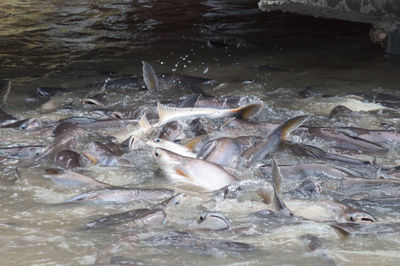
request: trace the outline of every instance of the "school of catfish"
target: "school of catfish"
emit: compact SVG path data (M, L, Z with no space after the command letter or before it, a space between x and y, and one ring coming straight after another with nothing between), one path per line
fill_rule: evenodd
M157 74L151 65L143 61L143 76L116 77L108 80L94 94L85 90L51 87L37 88L37 96L42 102L35 117L17 117L7 112L6 96L2 98L4 110L0 110L0 119L2 134L0 154L3 176L20 180L20 169L46 167L42 176L58 186L81 189L81 193L53 204L67 208L82 204L123 204L135 202L147 202L147 207L121 212L115 207L115 213L89 220L76 230L99 230L105 228L124 232L124 237L109 243L109 247L99 251L97 264L121 264L135 261L130 258L118 256L110 251L119 242L138 242L142 245L169 245L188 248L219 249L235 252L250 252L266 248L229 238L233 235L262 234L263 230L272 231L277 225L281 227L306 224L331 230L339 241L356 235L391 233L400 229L399 221L387 218L374 205L390 211L400 203L400 167L388 157L400 140L400 135L395 128L376 127L362 128L351 126L333 126L325 121L339 121L362 120L383 111L397 115L399 99L381 93L371 100L361 96L329 96L317 94L307 89L299 92L303 105L298 107L295 101L287 103L295 110L301 110L302 114L278 121L261 121L259 115L271 109L258 97L212 96L221 84L216 84L213 80L174 73ZM134 184L114 182L112 175L106 181L97 179L90 167L94 165L106 168L120 168L139 176L142 172L132 169L138 165L142 157L151 158L152 165L139 165L148 170L141 183ZM157 228L172 227L168 209L178 208L194 194L202 194L199 204L202 214L193 218L192 209L180 209L188 219L184 222L185 232L178 230L156 231ZM325 263L335 264L335 258L325 252L315 252L323 247L323 241L311 231L295 237L304 242L306 252L314 254ZM248 218L246 226L233 227L235 217L228 216L231 208L237 208ZM34 140L35 136L49 139L49 143L25 141L27 135ZM132 94L122 102L114 103L113 99L122 94ZM176 97L165 99L165 91L176 91ZM139 227L149 233L141 236L134 235ZM135 86L135 90L125 91L126 83ZM161 171L162 181L152 180ZM252 207L247 211L242 202L250 203ZM6 82L1 86L9 90L10 84ZM78 112L84 110L86 115Z

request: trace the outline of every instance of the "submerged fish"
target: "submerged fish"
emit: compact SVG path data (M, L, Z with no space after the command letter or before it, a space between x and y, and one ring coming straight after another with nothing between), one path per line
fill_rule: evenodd
M106 204L118 204L131 202L135 201L150 200L156 200L165 199L172 196L173 192L172 190L162 189L107 189L80 194L64 201L61 203L83 203Z
M184 182L199 186L211 191L219 189L237 181L237 178L218 165L207 161L183 156L161 148L154 148L153 155L161 169L162 169L170 180L177 182Z
M230 228L230 222L223 214L216 212L206 212L202 214L201 213L200 217L188 225L189 229L198 230L225 230Z

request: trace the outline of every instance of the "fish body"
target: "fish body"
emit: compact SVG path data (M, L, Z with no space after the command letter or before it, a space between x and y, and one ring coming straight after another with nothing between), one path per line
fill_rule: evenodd
M171 107L158 103L157 107L159 118L158 126L166 124L168 122L175 120L184 120L193 119L201 117L216 118L221 118L233 116L243 117L245 118L250 117L257 113L261 110L262 106L261 104L256 103L236 108L228 109L204 108L183 108Z
M162 169L170 180L177 182L184 182L201 187L207 190L212 191L219 189L237 181L236 177L231 174L219 165L206 161L194 158L186 157L161 148L154 148L153 155L161 169Z
M157 147L165 149L186 157L196 158L196 154L190 149L184 146L171 141L166 140L158 138L157 138L153 140L149 140L146 144L150 146L155 148Z

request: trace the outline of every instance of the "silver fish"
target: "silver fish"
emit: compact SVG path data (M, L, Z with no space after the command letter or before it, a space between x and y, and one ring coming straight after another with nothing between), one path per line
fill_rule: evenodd
M220 166L210 162L198 159L183 156L161 148L154 148L153 155L161 169L164 171L168 178L175 182L184 182L204 188L211 191L219 189L237 181L236 177L228 172Z

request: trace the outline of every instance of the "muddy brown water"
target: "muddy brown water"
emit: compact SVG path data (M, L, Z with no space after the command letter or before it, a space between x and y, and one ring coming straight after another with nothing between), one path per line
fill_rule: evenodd
M314 115L307 125L354 126L375 129L386 128L399 130L399 113L397 107L340 119L327 119L326 109L331 108L320 94L333 96L362 95L362 101L371 101L380 92L399 97L400 65L397 58L386 58L381 49L368 42L369 25L316 19L273 12L268 14L258 11L256 1L85 1L33 0L19 1L3 0L0 4L0 78L11 81L10 90L2 89L1 109L19 119L34 117L42 124L42 132L0 128L0 143L1 147L17 145L48 145L53 139L46 127L52 127L57 120L73 116L106 119L114 109L119 111L144 106L151 112L155 111L157 101L183 101L191 92L186 89L172 89L155 96L143 89L141 60L149 62L157 72L173 72L212 79L214 83L202 88L211 95L241 97L241 103L264 102L264 110L254 119L258 121L282 121L296 115ZM342 240L328 224L306 221L288 221L284 219L257 218L252 213L266 208L253 192L258 185L249 186L241 197L223 200L220 196L185 186L177 186L163 177L151 155L151 150L145 148L123 155L133 163L128 167L104 167L89 164L78 171L100 181L119 186L172 189L187 195L180 206L166 210L167 222L160 228L145 227L128 230L97 229L84 231L78 229L93 219L110 214L152 206L159 201L122 204L60 205L56 204L88 189L65 187L55 184L43 176L52 163L44 160L34 165L28 160L0 165L0 252L2 265L75 265L108 264L123 259L127 262L146 265L316 265L327 264L348 265L397 265L400 258L400 207L396 204L380 204L360 203L361 208L376 216L380 226ZM205 210L222 212L231 222L233 228L250 227L245 231L194 235L200 238L241 242L254 246L251 250L218 247L216 243L202 246L178 244L167 237L175 231L188 232L188 225ZM390 140L384 144L389 150L387 154L353 156L372 161L375 156L381 165L396 165L400 163L399 143ZM45 100L36 94L37 87L59 87L72 89L59 97L60 101L50 110L40 109ZM358 189L337 188L336 180L329 180L320 198L344 200ZM81 105L82 99L100 92L109 92L105 109ZM278 164L307 163L311 158L299 158L287 152L277 152ZM322 247L310 253L302 240L305 234L315 235L322 243ZM103 141L106 130L94 132L76 147L80 153L92 139ZM255 180L260 186L268 182L246 171L243 179ZM298 92L307 88L318 96L302 99ZM283 190L298 186L297 181L288 181ZM327 147L323 141L309 140L310 144ZM384 185L381 195L397 189ZM131 77L129 82L117 81L122 77ZM302 138L296 135L291 140L301 142Z

